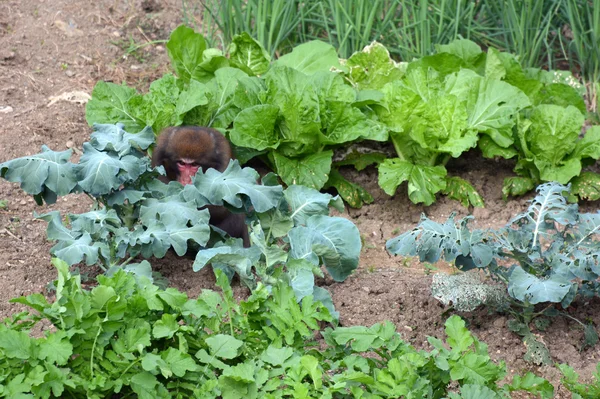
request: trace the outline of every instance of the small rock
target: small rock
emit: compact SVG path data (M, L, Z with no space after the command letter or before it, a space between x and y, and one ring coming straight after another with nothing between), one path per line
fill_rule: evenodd
M155 47L156 51L161 53L165 51L165 50L164 46L159 46L161 45Z
M69 148L73 148L74 144L75 143L71 140L68 140L66 143L66 147Z
M490 218L491 213L489 209L487 208L474 208L473 212L473 216L474 216L476 220L486 220Z
M494 328L498 329L502 329L505 328L506 324L506 318L504 317L500 317L495 320L494 320L492 324L493 324Z
M117 31L113 31L112 34L113 36L118 38L122 35Z
M0 113L10 113L14 111L14 109L10 106L0 106Z
M25 200L21 200L19 204L22 205L26 205L27 203L27 201Z
M84 32L78 29L77 29L75 24L71 21L68 23L64 21L60 20L56 20L55 22L54 20L54 26L65 33L67 36L71 37L82 36Z
M72 77L76 75L75 74L73 71L69 70L68 69L65 73L68 77Z
M404 326L403 328L408 331L411 332L413 331L413 328L409 326Z
M369 287L362 287L362 290L367 293L371 293L369 292L371 291Z
M0 59L3 60L10 60L15 58L16 57L16 53L13 51L0 51Z
M138 65L131 65L131 70L138 70L142 69L142 66Z

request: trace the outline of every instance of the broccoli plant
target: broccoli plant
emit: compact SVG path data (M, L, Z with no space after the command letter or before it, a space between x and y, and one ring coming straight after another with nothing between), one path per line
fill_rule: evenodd
M144 150L154 143L153 131L147 128L136 134L128 133L122 124L95 125L91 140L83 145L84 152L78 164L69 162L71 151L55 152L44 147L41 154L16 159L0 164L0 176L12 182L19 182L24 191L34 196L38 204L55 202L58 196L82 191L94 200L94 209L83 214L69 215L67 224L57 210L38 217L48 222L47 237L57 242L50 252L70 265L84 262L88 265L97 265L110 274L121 268L151 278L151 267L147 260L134 264L135 259L162 258L171 247L177 255L196 252L193 270L199 270L208 264L223 271L230 279L236 272L245 284L254 289L259 279L269 286L280 280L288 281L299 298L313 294L332 307L328 292L314 286L314 276L323 274L319 266L324 266L335 281L342 281L357 267L361 244L358 229L347 219L329 216L329 206L342 207L341 199L307 187L291 185L284 190L271 173L258 184L259 174L251 168L241 168L236 160L232 161L223 173L211 169L197 174L192 184L183 186L177 182L163 183L156 178L165 170L152 168ZM251 247L244 248L241 240L224 237L225 233L209 224L209 214L206 205L224 206L234 212L244 212L250 229Z
M422 262L435 262L442 258L447 261L454 261L456 266L463 271L482 269L488 272L496 279L505 284L513 305L520 310L512 312L519 317L521 323L512 324L510 328L529 339L533 339L526 325L537 316L558 314L555 304L565 309L570 305L577 295L590 296L598 295L600 288L598 281L600 274L600 244L597 239L600 228L600 213L579 213L577 204L567 203L570 187L555 183L546 183L537 188L538 194L530 203L528 210L516 216L502 228L494 230L470 229L468 225L471 215L455 222L453 213L445 223L437 223L424 216L416 228L388 241L386 245L389 252L396 255L418 256ZM586 345L594 344L599 338L591 325L585 325ZM537 311L536 304L546 304L545 310ZM502 266L507 262L513 263L510 267Z

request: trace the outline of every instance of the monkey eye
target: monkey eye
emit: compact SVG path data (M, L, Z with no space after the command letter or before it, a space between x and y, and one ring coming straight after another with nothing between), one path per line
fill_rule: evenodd
M195 162L187 162L182 160L178 160L176 164L180 167L191 167L198 168L200 167L199 163Z

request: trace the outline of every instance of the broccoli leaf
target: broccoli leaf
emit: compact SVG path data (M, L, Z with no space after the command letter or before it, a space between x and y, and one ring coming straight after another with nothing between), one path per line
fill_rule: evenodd
M91 134L90 143L94 148L100 151L110 151L115 152L120 156L126 155L134 151L140 151L147 150L149 146L155 142L155 137L151 128L147 127L137 133L130 133L126 132L123 124L118 123L116 124L93 124L94 132Z
M338 197L334 197L329 194L321 193L317 190L299 185L290 185L284 192L284 196L290 208L291 217L294 221L295 225L305 225L309 217L316 215L329 215L329 206L339 206Z
M93 195L104 195L116 190L126 181L131 181L135 180L150 167L150 163L148 158L142 159L132 155L127 155L123 157L119 157L113 154L96 150L89 142L83 144L84 153L80 160L79 164L74 167L75 171L79 177L79 186L85 191Z
M56 197L71 193L77 185L77 181L75 165L69 162L72 152L71 150L59 152L52 151L47 146L42 146L42 153L10 160L0 164L0 176L8 181L13 182L20 183L20 186L27 194L40 195L50 204L56 202Z
M361 249L360 235L356 226L345 218L315 215L306 219L305 225L294 227L288 234L291 248L290 257L298 259L305 259L318 266L323 263L332 277L336 281L344 281L358 266L358 259Z
M196 199L198 207L207 204L200 199L205 198L209 204L216 205L222 205L226 203L236 208L242 208L243 204L242 200L242 196L249 198L254 208L258 212L265 212L276 207L282 196L283 190L281 186L267 186L257 183L259 176L257 172L250 168L241 168L239 164L236 160L231 160L226 170L221 173L211 168L204 173L199 172L196 176L192 186L197 190L192 191L192 187L185 187L190 190L182 195L187 199Z
M508 285L508 291L511 296L523 302L534 304L545 302L550 302L559 303L569 292L571 288L571 283L566 277L554 274L547 278L541 279L524 271L520 266L516 266L510 275Z

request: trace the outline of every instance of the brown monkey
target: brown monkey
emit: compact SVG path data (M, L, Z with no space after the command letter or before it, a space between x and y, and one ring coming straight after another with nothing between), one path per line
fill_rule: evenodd
M233 156L231 146L225 137L218 131L212 128L193 126L168 127L160 133L152 158L152 166L163 165L167 174L161 180L171 181L176 180L183 184L191 184L191 179L200 168L204 173L211 167L223 173ZM224 207L209 205L210 223L226 232L231 236L243 239L245 248L249 246L248 231L245 222L245 215L232 213Z

